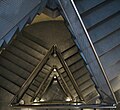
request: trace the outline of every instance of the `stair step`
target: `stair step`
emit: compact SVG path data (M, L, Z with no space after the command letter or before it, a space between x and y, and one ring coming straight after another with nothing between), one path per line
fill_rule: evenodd
M40 53L29 47L21 42L16 40L16 41L13 42L13 46L14 46L20 49L24 52L30 55L39 60L42 60L44 57L45 56Z
M120 89L116 91L115 94L116 97L118 102L120 102Z
M12 72L1 66L0 67L0 76L4 76L3 77L12 81L16 83L17 84L22 86L22 85L25 80Z
M100 97L98 93L96 91L95 89L95 91L91 91L85 98L86 101L87 99L87 103L91 103L90 104L97 101L95 100L98 99Z
M116 47L112 50L108 52L104 55L100 57L102 63L105 69L106 69L118 62L120 59L120 51L119 53L120 49L120 45Z
M36 77L35 80L38 81L38 84L42 82L40 81L42 81L44 77L41 76L43 75L40 75Z
M42 80L40 79L40 81L39 80L35 80L33 81L33 85L35 85L37 87L40 85L41 82L40 82ZM39 82L38 82L39 81Z
M115 78L116 76L120 76L120 61L118 61L118 62L113 65L111 65L108 69L107 67L106 72L108 76L109 80L111 80ZM113 73L114 73L114 74L113 75Z
M6 92L10 93L10 94L14 95L16 94L11 91L7 89L3 86L0 85L0 89L2 89Z
M64 68L62 66L60 69L59 67L59 72L62 74L66 73L65 72Z
M89 33L91 37L91 38L94 43L108 35L114 31L120 28L120 24L119 20L120 18L120 14L117 14L117 15L110 19L105 22L104 22L99 25L95 27L90 30L89 29ZM103 32L100 31L101 29L102 31Z
M83 91L93 85L94 85L94 84L90 78L89 80L88 80L81 85L79 87L81 91Z
M115 78L110 81L112 87L114 92L118 91L120 88L120 76L116 76Z
M65 82L67 83L67 84L70 89L73 89L74 87L71 81L70 80Z
M71 65L81 59L79 53L75 53L77 54L72 54L74 55L69 58L70 59L65 60L68 65Z
M18 57L7 51L4 52L0 55L10 61L19 66L27 71L32 72L35 67L32 65L26 62Z
M34 92L29 89L26 91L26 94L32 97L34 96Z
M4 73L4 75L0 73L0 77L3 79L5 79L3 83L2 81L3 84L5 81L8 82L12 83L13 86L13 83L16 87L20 88L24 82L24 80L16 75L14 74L9 74L9 72L5 73L7 74ZM32 91L30 90L35 91L36 86L32 85L32 87L31 85L29 89L31 89L28 91ZM0 68L1 70L5 70L2 68ZM4 71L3 71L1 72L6 72ZM13 77L14 77L14 78L13 79ZM2 85L1 84L1 86L2 86ZM29 94L29 93L28 92L28 94Z
M87 73L81 77L77 79L76 80L79 86L85 82L89 79L90 79L89 73L88 75Z
M20 88L16 85L12 83L8 80L7 80L4 78L0 76L0 83L1 81L0 86L4 88L3 89L5 88L7 91L8 89L8 93L10 90L11 93L16 94L19 89Z
M12 71L20 76L21 76L25 79L27 79L30 74L28 71L24 70L18 66L11 62L1 57L0 58L0 62L1 60L0 64L5 67L11 71Z
M9 48L5 49L10 52L16 56L20 58L34 66L36 66L40 61L32 56L26 53L18 48L15 47L11 45L10 44Z
M68 49L64 52L62 52L62 55L64 59L67 59L74 54L78 52L78 50L76 46L74 44L72 47Z
M85 66L85 62L82 60L78 60L77 62L70 66L69 67L72 73L76 70L84 66Z
M84 64L85 64L83 60L79 59L79 60L74 61L76 62L70 63L67 64L69 68L72 73L76 70L84 66ZM63 67L62 67L58 70L62 73L66 72L65 71Z
M70 81L69 77L67 76L65 78L64 76L64 80L67 82ZM69 83L68 84L69 86Z
M51 66L50 65L46 63L46 65L44 65L44 69L45 69L49 71L51 70Z
M95 1L91 1L93 2L87 0L83 0L81 1L77 0L76 2L75 0L75 3L80 13L83 14L88 11L90 10L90 12L92 8L93 9L100 5L102 3L106 1L106 0Z
M73 40L70 38L65 41L63 41L60 43L60 47L59 47L62 54L66 53L67 51L68 50L72 48L70 47L73 47L75 45Z
M108 35L109 36L104 37L104 39L103 39L98 42L97 42L94 44L97 52L99 56L102 56L103 55L114 48L120 44L120 36L119 38L120 34L120 29L119 29L115 31Z
M39 45L33 41L28 39L27 37L20 35L22 36L18 36L17 39L18 40L29 47L35 50L44 55L46 54L48 50L40 45Z
M92 27L101 22L104 22L105 19L107 19L111 16L112 16L117 13L120 9L119 4L119 2L113 1L108 2L110 1L106 2L103 3L105 4L103 4L97 8L96 6L96 9L88 13L87 15L81 17L83 17L83 20L87 28L88 29ZM107 10L106 11L106 12L103 11ZM112 11L109 11L110 10Z
M85 97L90 94L94 91L95 91L95 89L94 85L89 86L87 89L86 89L83 91L82 92L83 96Z
M15 74L17 78L18 76L25 80L26 79L29 77L30 73L27 71L23 69L17 65L1 57L0 56L1 62L2 67L3 67L11 72L12 76L11 77L14 75L15 77ZM4 72L4 74L5 74L5 73ZM13 79L12 78L12 80L13 80ZM23 82L22 81L22 83L23 83Z
M29 87L29 89L31 89L34 93L36 91L38 87L34 86L32 83Z
M74 72L72 73L75 79L76 79L83 76L84 74L88 73L88 71L86 67L84 65L83 67L78 69Z
M49 69L47 68L46 70L46 67L43 67L41 71L42 72L46 74L47 73L49 73Z
M44 41L39 39L35 36L34 36L26 31L24 30L23 29L22 34L23 36L28 39L35 42L35 43L48 50L48 44L47 46L46 42L44 42Z

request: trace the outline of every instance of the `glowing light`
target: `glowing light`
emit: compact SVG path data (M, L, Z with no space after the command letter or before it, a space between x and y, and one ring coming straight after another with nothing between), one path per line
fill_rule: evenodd
M24 104L25 104L24 100L20 100L19 104L23 105Z
M36 100L35 98L34 102L38 102L37 98Z
M66 101L70 102L68 101L71 101L71 98L67 97L66 100Z
M54 76L54 80L55 79L58 77Z
M31 105L41 105L38 103L34 103Z
M55 83L57 83L57 80L54 80Z
M44 102L46 100L42 99L41 98L40 102Z
M96 104L100 104L101 102L100 98L99 100L98 98L96 101Z
M58 55L55 53L54 52L53 57L56 57Z
M56 72L57 71L54 67L53 71Z
M77 103L77 105L81 105L83 103Z

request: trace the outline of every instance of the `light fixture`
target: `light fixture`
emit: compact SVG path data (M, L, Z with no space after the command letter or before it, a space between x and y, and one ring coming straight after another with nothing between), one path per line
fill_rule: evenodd
M100 98L99 100L98 98L96 101L96 104L100 104L101 102Z
M55 67L53 70L55 73L57 71Z
M54 52L53 57L56 57L58 55L55 53Z
M36 100L35 98L34 102L38 102L37 98Z
M22 105L26 104L25 103L24 100L20 100L19 104Z
M54 80L54 83L57 83L57 80Z
M44 102L45 101L42 97L40 100L40 102Z
M68 97L66 99L67 102L71 101L71 99L72 98Z
M76 102L76 105L82 105L84 103L78 102Z
M58 77L54 76L54 80L55 79Z

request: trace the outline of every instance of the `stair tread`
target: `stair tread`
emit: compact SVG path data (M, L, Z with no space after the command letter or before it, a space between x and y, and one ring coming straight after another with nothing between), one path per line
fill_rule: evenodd
M12 93L16 94L16 93L19 89L20 88L16 85L12 83L4 78L0 76L0 83L1 81L0 86L2 86L7 90L11 91Z
M18 48L15 47L11 45L10 44L9 48L6 49L7 51L11 51L10 52L18 57L19 57L25 61L35 66L39 63L39 60L28 54L24 52Z
M32 72L32 71L35 67L32 65L23 60L16 56L7 51L6 51L2 53L2 56L11 61L12 62L13 62L17 65L18 65L22 68L26 69L27 71Z
M22 43L30 47L35 50L44 55L46 54L48 50L45 48L39 45L33 41L28 39L24 36L20 35L22 36L17 37L17 40L22 41L20 42L24 42Z
M29 47L21 42L16 40L15 42L14 40L13 46L14 46L20 49L26 53L30 55L39 60L43 59L44 57L45 56L35 50Z
M100 1L92 1L92 2L91 1L83 0L82 1L78 1L78 0L74 2L75 2L77 7L78 7L78 9L81 14L84 14L87 11L91 10L93 8L101 4L101 3L103 3L105 0L100 0ZM80 8L79 5L81 6ZM77 5L78 4L78 5ZM82 7L82 8L81 8Z

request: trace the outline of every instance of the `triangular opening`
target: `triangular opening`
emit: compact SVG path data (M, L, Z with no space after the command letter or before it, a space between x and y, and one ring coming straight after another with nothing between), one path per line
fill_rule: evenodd
M58 103L74 101L73 100L71 96L72 95L66 92L70 91L67 85L66 85L67 87L65 88L64 84L65 82L63 78L60 74L57 68L55 67L57 66L53 66L52 71L53 72L49 72L51 73L47 75L50 75L45 77L46 81L44 80L43 82L41 87L40 85L40 89L39 87L38 90L40 94L36 95L36 97L32 98L32 100L31 101L35 103ZM43 86L44 87L45 85L45 88L42 88L42 87ZM43 89L42 93L41 91Z
M54 76L50 84L50 85L45 92L39 101L42 102L40 101L48 102L52 102L50 103L54 102L52 103L58 102L56 103L61 102L66 102L66 100L68 97L65 93L62 87L61 86L61 85L57 77L58 76Z
M18 92L13 99L11 103L13 105L18 105L22 104L20 103L23 97L27 92L28 88L33 84L36 77L41 77L41 72L42 71L43 71L45 66L49 64L47 64L51 59L52 61L53 68L52 66L48 73L45 74L47 75L42 76L43 77L41 83L40 81L39 86L32 96L32 100L28 103L31 104L37 100L40 102L41 99L44 103L43 99L51 93L51 96L48 97L51 97L47 99L46 102L52 102L58 101L59 103L64 102L68 103L68 101L76 102L80 102L84 99L78 86L67 64L63 58L61 53L59 49L58 49L56 45L53 45L51 49L48 52L43 59L37 66L30 75ZM65 76L63 76L63 75L57 66L59 65L65 72L66 74L66 76L71 85L68 85L66 79L65 81ZM54 88L54 91L55 93L60 95L62 97L58 97L53 94L53 89L51 88ZM72 93L70 89L72 87L74 89L74 93ZM60 93L57 93L56 89L59 89L60 91ZM57 98L52 97L52 95L56 97ZM77 95L74 95L75 94Z

